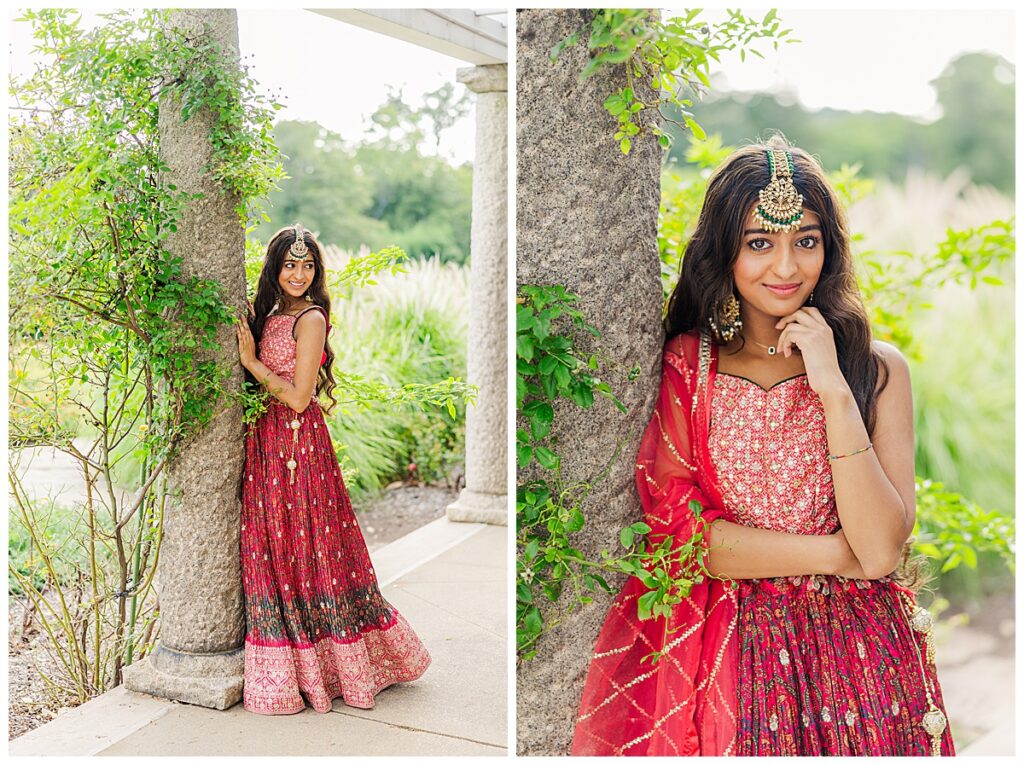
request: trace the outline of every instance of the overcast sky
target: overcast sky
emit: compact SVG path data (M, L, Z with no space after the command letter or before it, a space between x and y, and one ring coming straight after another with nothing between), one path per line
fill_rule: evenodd
M288 119L315 120L349 140L361 138L367 129L370 115L385 101L389 87L401 89L408 104L422 105L421 96L455 80L457 68L471 66L466 62L305 10L240 10L238 14L241 55L253 54L251 74L262 85L281 92L286 106L279 114ZM472 111L444 134L440 149L441 153L460 162L472 160L474 141L474 116ZM464 92L464 86L457 84L458 92Z
M729 89L745 91L773 91L786 88L810 109L829 107L857 111L868 110L937 118L935 92L928 82L940 75L948 62L959 52L985 50L998 53L1015 65L1014 42L1014 16L1009 10L778 10L783 28L792 28L800 43L782 45L773 53L770 43L759 47L766 60L748 56L744 64L736 54L723 57L722 65L714 64L713 72L720 72ZM725 12L707 10L701 17L710 22L725 20ZM679 11L662 11L667 17Z

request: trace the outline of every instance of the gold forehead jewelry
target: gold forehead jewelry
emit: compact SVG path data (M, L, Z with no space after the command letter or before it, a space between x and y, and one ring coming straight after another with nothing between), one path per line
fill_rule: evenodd
M312 257L304 239L304 232L301 224L295 223L294 228L295 240L289 248L286 259L297 262L303 262Z
M791 153L787 150L766 150L771 176L771 180L765 188L759 191L759 203L753 216L768 232L792 232L798 227L802 219L803 209L803 199L792 182L794 167Z

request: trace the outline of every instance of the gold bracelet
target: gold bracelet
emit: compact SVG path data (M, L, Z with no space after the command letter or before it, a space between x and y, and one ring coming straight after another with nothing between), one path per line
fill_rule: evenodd
M873 444L869 442L869 444L865 447L849 453L840 455L835 455L829 454L828 458L830 462L833 462L843 458L855 455L860 453L865 452L873 448Z

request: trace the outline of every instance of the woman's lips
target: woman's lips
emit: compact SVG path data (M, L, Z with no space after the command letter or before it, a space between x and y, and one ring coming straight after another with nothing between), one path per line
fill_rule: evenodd
M775 294L782 296L788 296L794 294L799 288L801 284L775 285L765 284L764 286Z

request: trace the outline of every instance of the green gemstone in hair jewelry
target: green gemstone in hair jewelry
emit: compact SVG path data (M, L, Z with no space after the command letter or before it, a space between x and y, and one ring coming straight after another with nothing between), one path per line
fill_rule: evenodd
M766 150L771 177L769 184L759 192L759 203L754 214L755 220L760 223L765 230L772 232L791 232L797 229L803 214L803 199L792 182L794 166L791 153L787 150Z

